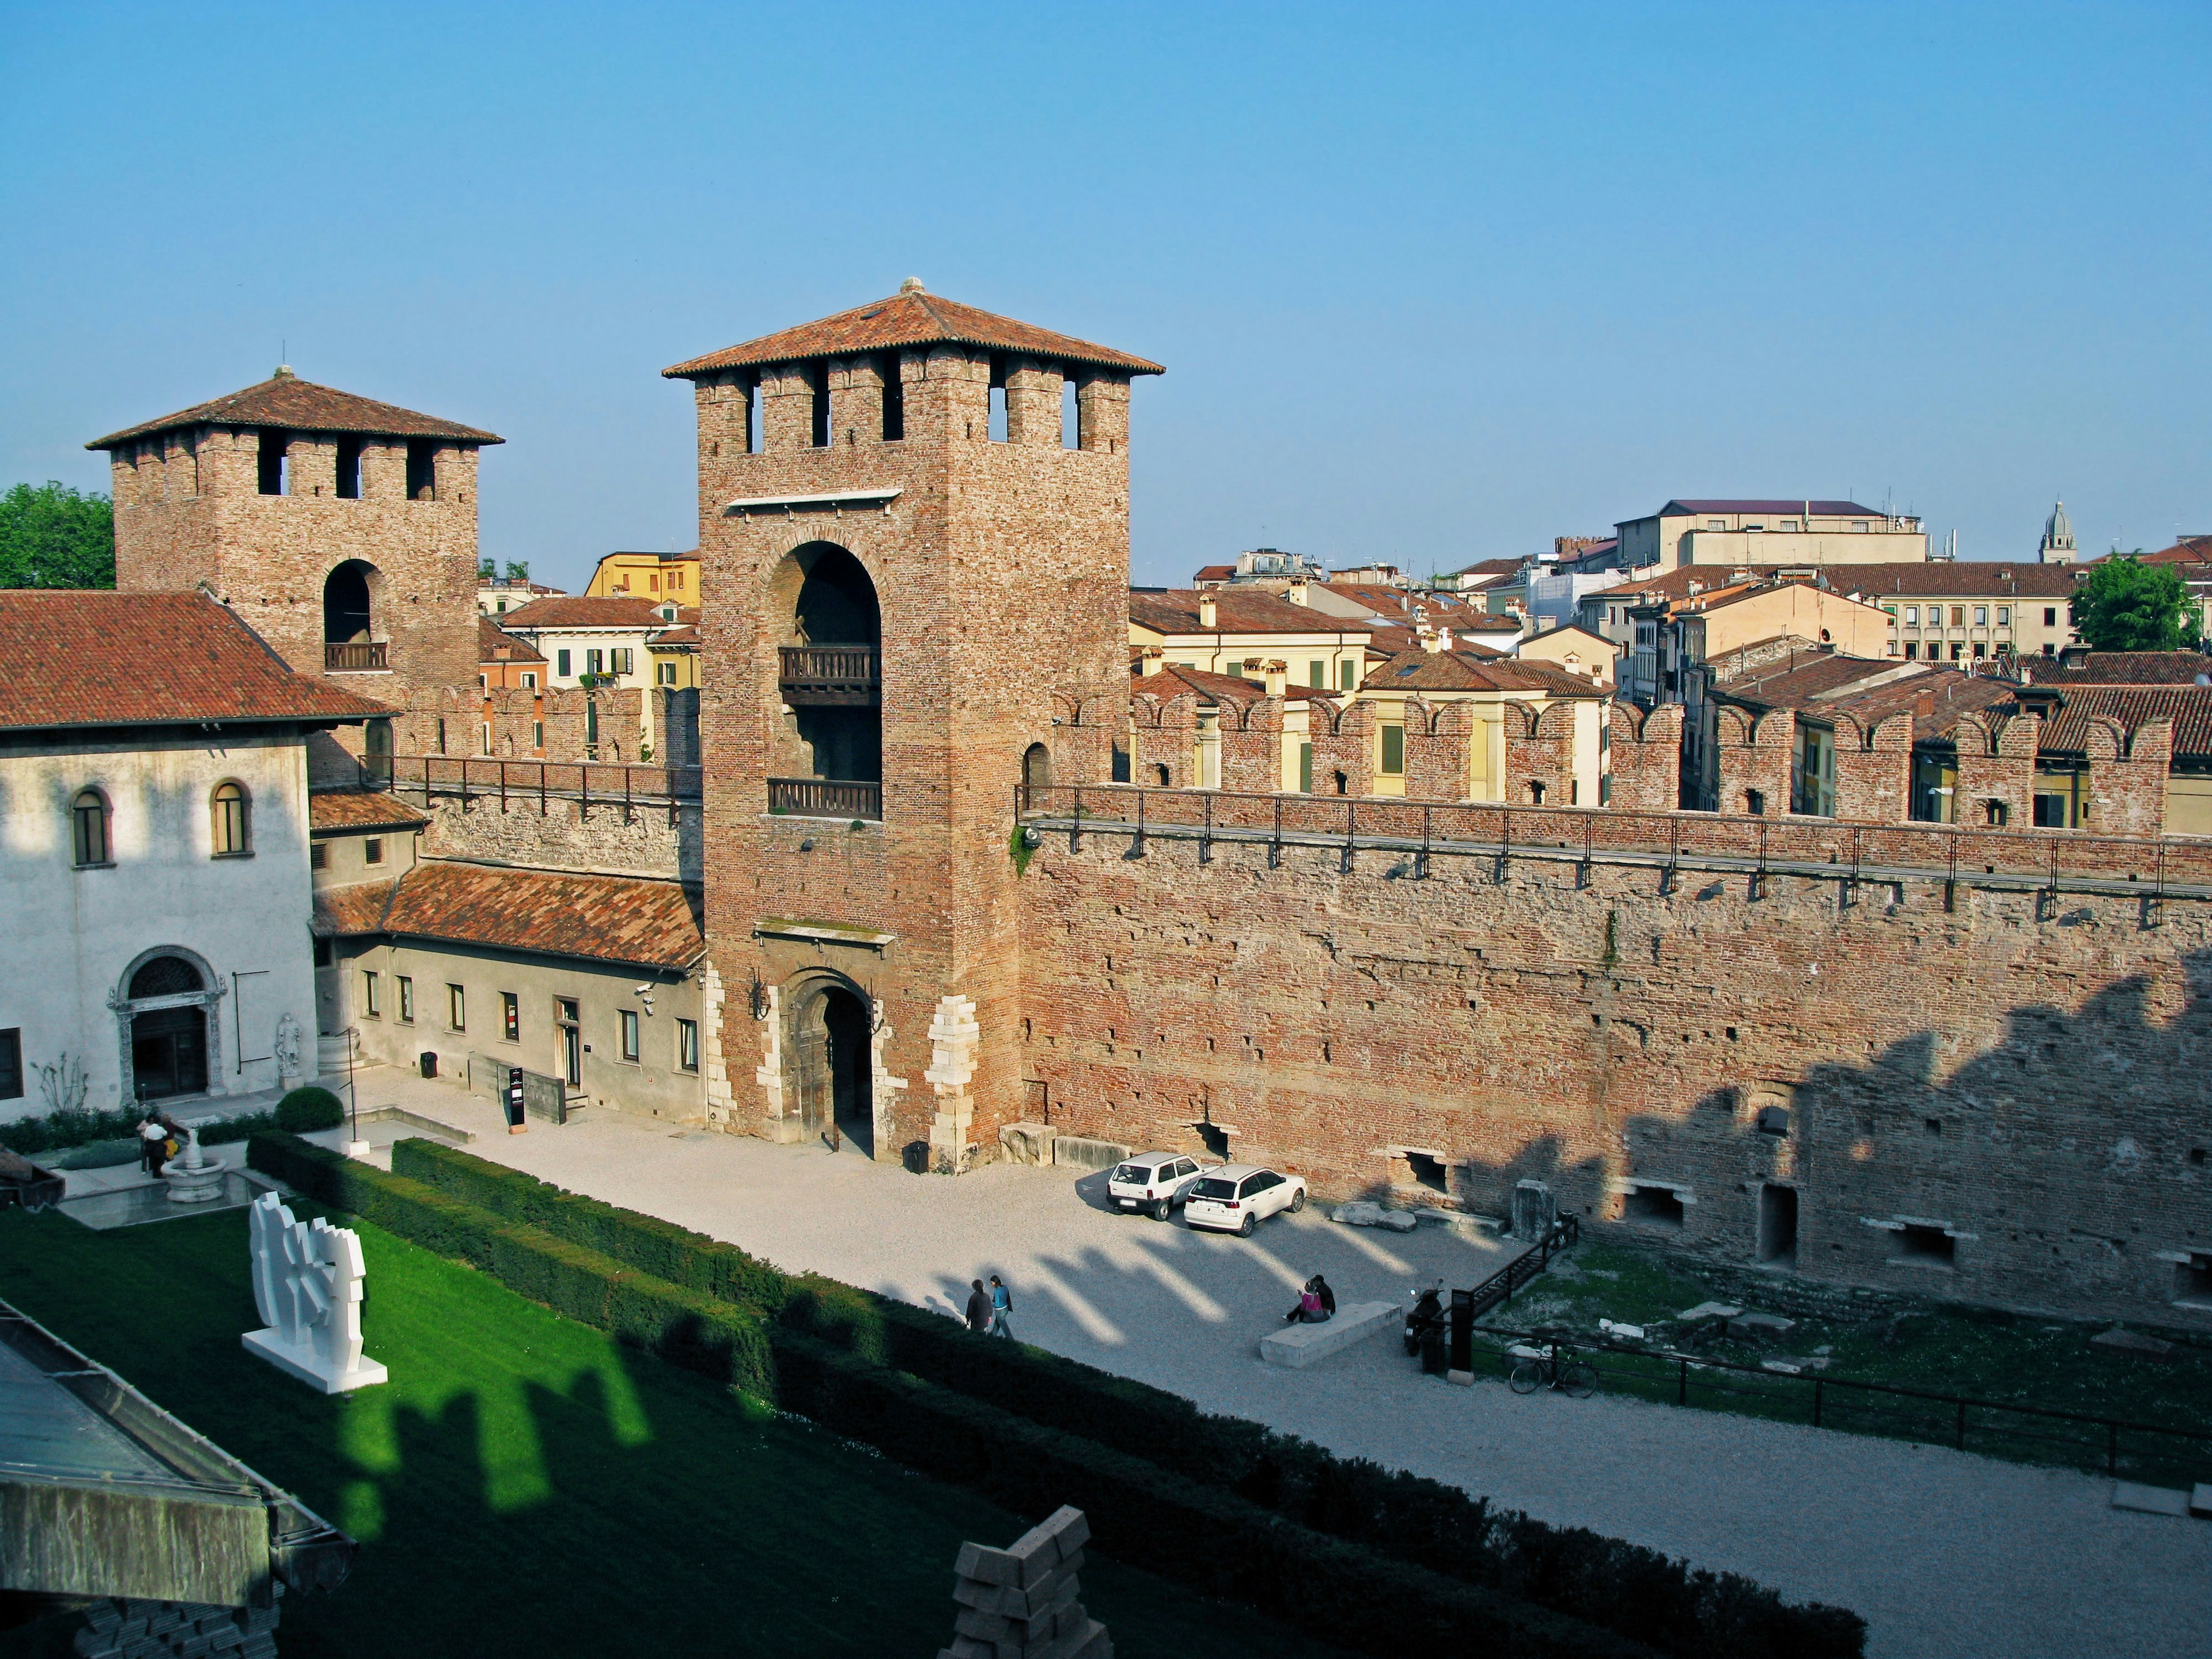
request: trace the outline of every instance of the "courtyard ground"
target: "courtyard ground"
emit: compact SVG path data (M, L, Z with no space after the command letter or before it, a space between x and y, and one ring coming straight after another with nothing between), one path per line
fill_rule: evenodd
M454 1654L535 1659L639 1653L865 1658L933 1653L952 1637L952 1564L963 1540L1010 1543L1028 1524L975 1496L908 1473L884 1459L560 1317L478 1274L357 1221L368 1264L368 1352L392 1369L388 1385L325 1400L244 1351L240 1336L258 1324L247 1274L246 1215L238 1210L95 1233L62 1214L0 1211L0 1292L353 1534L363 1546L351 1578L334 1594L286 1598L278 1643L287 1659L399 1659ZM1082 1574L1085 1600L1124 1653L1141 1657L1191 1651L1325 1659L1338 1651L1236 1607L1092 1554ZM55 1628L0 1634L0 1655L69 1652Z
M1325 1272L1341 1300L1402 1300L1410 1286L1437 1276L1467 1285L1504 1258L1497 1244L1439 1228L1400 1236L1333 1225L1317 1208L1272 1221L1249 1242L1106 1212L1098 1176L996 1164L956 1180L916 1176L855 1155L681 1129L649 1119L609 1115L510 1138L495 1108L455 1088L385 1069L363 1075L362 1106L402 1105L477 1132L471 1150L574 1189L730 1240L788 1269L815 1270L950 1313L975 1277L1002 1273L1016 1291L1015 1330L1024 1339L1354 1455L1449 1481L1553 1523L1580 1525L1753 1578L1796 1599L1838 1602L1867 1617L1878 1659L1935 1655L2008 1658L2212 1655L2212 1523L2112 1510L2110 1480L1920 1446L1614 1397L1515 1396L1497 1382L1462 1389L1420 1377L1396 1346L1379 1339L1304 1373L1262 1366L1255 1352L1310 1273Z

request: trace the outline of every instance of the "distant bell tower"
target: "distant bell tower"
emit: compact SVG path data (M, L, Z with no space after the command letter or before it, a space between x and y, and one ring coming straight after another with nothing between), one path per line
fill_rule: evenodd
M722 994L720 1098L710 1069L709 1109L738 1131L854 1145L872 1156L956 1169L1035 1108L1021 1070L1012 816L1017 785L1099 769L1066 729L1127 691L1128 396L1133 378L1163 372L1147 360L933 296L911 278L891 297L667 368L695 384L698 420L706 924Z
M2047 564L2070 564L2076 557L2075 537L2062 500L2057 502L2046 522L2039 549L2039 562Z
M349 676L353 690L399 705L415 688L476 685L477 451L503 441L492 434L311 383L281 366L267 381L92 441L111 456L118 588L129 591L185 590L204 583L236 610L296 672Z

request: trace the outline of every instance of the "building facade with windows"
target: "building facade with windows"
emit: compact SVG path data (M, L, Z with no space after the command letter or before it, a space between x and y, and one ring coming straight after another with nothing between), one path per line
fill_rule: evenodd
M667 603L693 610L702 605L701 558L696 550L682 553L615 552L602 556L586 590L586 597L620 597L644 599L653 604Z
M1128 599L1128 640L1140 674L1175 666L1261 681L1266 662L1281 659L1292 683L1311 689L1348 692L1358 685L1368 671L1374 611L1348 602L1334 615L1262 590L1239 586L1218 589L1133 589Z
M1928 542L1919 518L1884 513L1849 501L1810 499L1674 499L1650 515L1618 522L1617 568L1636 571L1656 566L1662 572L1692 565L1818 565L1923 562L1928 558Z
M138 1099L216 1099L270 1089L313 1073L315 1018L309 937L308 735L381 714L382 706L331 683L291 672L236 615L205 595L20 591L0 593L0 899L17 966L0 978L0 1120L75 1108L112 1110Z

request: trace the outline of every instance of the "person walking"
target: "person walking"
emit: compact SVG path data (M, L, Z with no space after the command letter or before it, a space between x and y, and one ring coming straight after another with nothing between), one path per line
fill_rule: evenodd
M971 1294L966 1304L965 1319L968 1328L973 1333L979 1334L987 1334L991 1320L991 1304L981 1279L971 1280Z
M989 1279L990 1319L988 1334L1012 1340L1012 1336L1010 1325L1012 1302L1010 1291L999 1275L994 1274Z

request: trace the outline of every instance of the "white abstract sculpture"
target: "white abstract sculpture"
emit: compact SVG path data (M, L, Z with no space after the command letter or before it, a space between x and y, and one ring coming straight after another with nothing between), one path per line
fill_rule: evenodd
M386 1365L363 1357L361 1313L365 1267L358 1236L319 1218L301 1224L272 1192L258 1198L249 1209L252 1283L257 1308L270 1328L245 1334L244 1346L287 1372L331 1395L383 1382L389 1377Z

